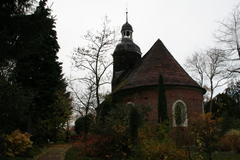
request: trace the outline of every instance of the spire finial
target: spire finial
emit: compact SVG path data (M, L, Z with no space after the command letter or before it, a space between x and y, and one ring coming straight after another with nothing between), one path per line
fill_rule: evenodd
M126 21L128 24L128 8L126 8Z

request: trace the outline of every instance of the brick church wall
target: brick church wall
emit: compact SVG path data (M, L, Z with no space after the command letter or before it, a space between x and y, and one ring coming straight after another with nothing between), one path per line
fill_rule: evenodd
M171 121L172 119L172 107L174 103L178 100L180 100L184 101L187 106L187 114L189 118L194 113L202 113L202 106L203 98L202 93L199 89L182 87L178 87L174 86L176 87L170 87L166 88L166 93L165 91L166 96L168 109L168 114ZM157 87L142 87L142 88L127 90L129 91L122 91L120 97L119 102L127 104L128 102L132 102L136 104L148 106L152 107L151 108L151 110L148 115L148 119L151 121L156 121L157 123L158 112L158 108L157 110L158 104L158 91Z

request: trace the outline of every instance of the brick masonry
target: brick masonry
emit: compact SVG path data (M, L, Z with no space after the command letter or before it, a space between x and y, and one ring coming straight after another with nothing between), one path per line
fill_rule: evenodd
M167 87L165 92L167 101L168 113L169 118L172 123L172 109L173 105L177 100L181 100L184 101L187 106L187 114L190 118L192 114L197 113L202 113L202 106L203 98L201 90L193 88L185 87ZM151 110L148 114L148 120L157 122L158 114L158 91L157 86L153 86L151 87L147 87L137 88L130 90L123 91L119 94L118 95L118 102L121 103L127 104L128 102L132 102L136 104L148 106L152 109Z

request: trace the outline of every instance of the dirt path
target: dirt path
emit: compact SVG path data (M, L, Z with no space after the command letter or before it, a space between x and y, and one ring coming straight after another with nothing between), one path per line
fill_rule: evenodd
M35 159L38 160L64 160L65 153L71 146L71 144L56 144L58 145L53 145L48 148L47 151L42 154L37 158Z

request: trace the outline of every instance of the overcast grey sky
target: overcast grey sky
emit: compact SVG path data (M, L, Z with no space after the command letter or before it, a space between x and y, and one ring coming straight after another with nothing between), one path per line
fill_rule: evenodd
M116 27L121 27L125 22L125 15L126 7L128 7L129 15L129 22L133 27L134 32L133 37L134 42L141 48L143 55L146 53L158 38L163 42L168 49L180 64L183 65L187 57L191 55L195 51L209 47L214 45L213 33L217 30L218 26L217 22L227 17L235 5L240 2L239 0L50 0L49 5L52 5L53 15L56 15L56 24L59 44L61 48L59 54L60 61L63 61L63 71L68 77L70 69L70 57L75 47L81 46L82 42L81 36L85 34L89 30L93 30L98 29L101 24L104 17L107 16L111 21L111 26Z

